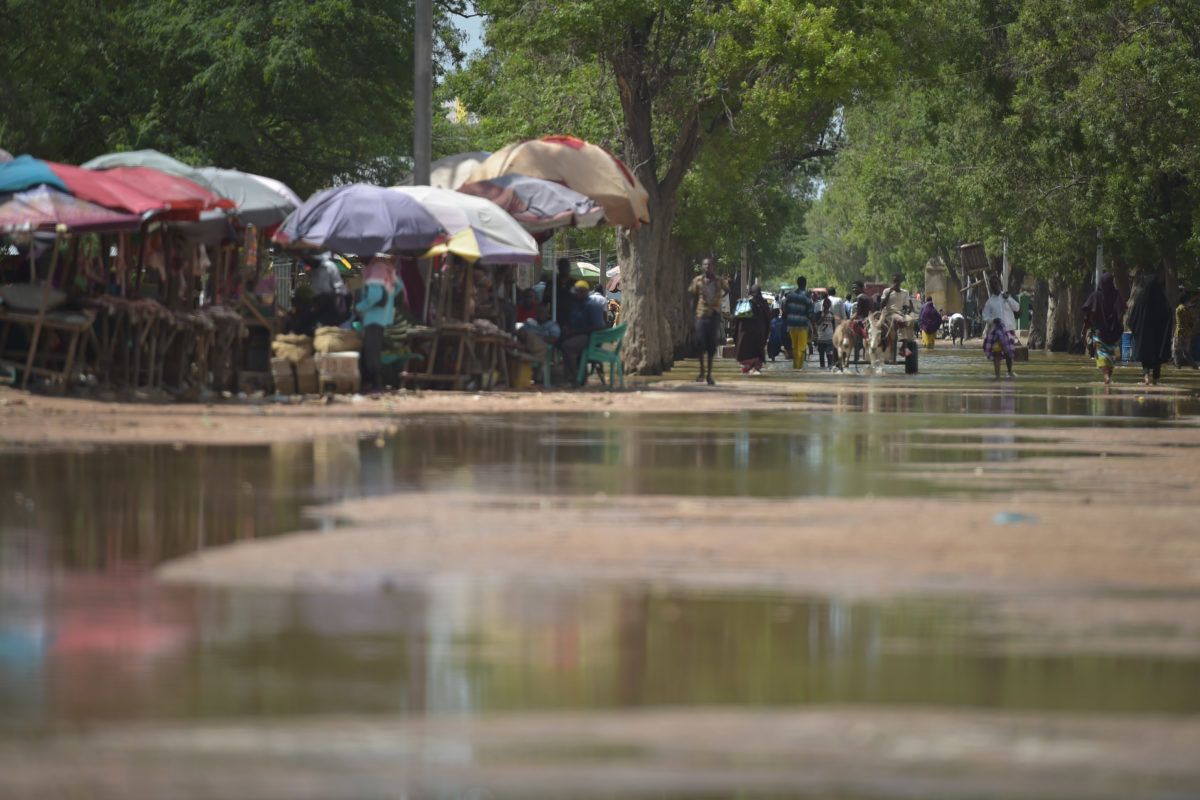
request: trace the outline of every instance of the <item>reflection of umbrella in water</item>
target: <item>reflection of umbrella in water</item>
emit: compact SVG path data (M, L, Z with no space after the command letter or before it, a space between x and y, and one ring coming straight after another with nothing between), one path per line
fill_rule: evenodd
M413 198L438 221L452 238L447 242L438 244L428 255L452 252L470 260L485 263L531 263L537 259L539 251L536 241L509 214L490 200L450 190L426 186L396 186L389 190Z
M366 184L350 184L324 190L313 195L285 219L273 237L274 241L291 248L327 249L360 256L395 250L406 251L424 251L445 233L441 224L413 197L382 187Z
M541 139L529 140L508 146L492 154L469 177L469 182L484 180L508 174L520 174L559 182L585 195L603 206L608 223L635 229L650 222L648 208L649 195L638 179L621 160L604 148L570 136L549 136Z
M459 192L487 198L506 210L528 231L536 233L562 227L588 228L599 224L604 218L604 208L586 196L560 183L518 174L506 174L491 179L464 184L458 188Z

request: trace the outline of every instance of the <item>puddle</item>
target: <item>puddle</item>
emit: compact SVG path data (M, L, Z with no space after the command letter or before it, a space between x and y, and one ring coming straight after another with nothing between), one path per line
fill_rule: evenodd
M976 379L986 366L972 354L948 354L940 362L961 386L921 374L909 394L865 392L856 382L877 379L823 374L829 385L768 411L713 414L550 414L521 417L479 415L400 421L398 433L378 443L348 439L240 448L107 447L72 453L2 452L0 462L0 726L16 732L95 721L297 716L317 714L472 714L490 711L721 705L788 707L834 704L1181 714L1200 713L1196 658L1040 650L992 625L993 607L974 599L861 602L762 595L666 592L644 587L491 585L446 580L371 594L266 593L165 588L146 580L148 570L170 558L224 544L308 527L304 506L380 493L458 491L606 495L664 494L763 497L965 496L973 489L949 488L926 472L1047 455L1081 457L1021 433L1048 427L1171 425L1200 411L1191 388L1170 395L1102 394L1090 370L1073 364L1079 385L1050 376L1054 363L1027 368L1013 385Z
M118 593L113 582L101 579L14 596L8 591L0 618L0 721L36 727L97 721L337 714L471 714L500 711L703 705L785 706L856 704L1186 714L1200 711L1196 659L1006 651L1007 640L989 626L990 607L980 601L912 600L888 603L741 595L527 585L515 588L441 581L432 585L364 595L216 592L143 586L136 593Z

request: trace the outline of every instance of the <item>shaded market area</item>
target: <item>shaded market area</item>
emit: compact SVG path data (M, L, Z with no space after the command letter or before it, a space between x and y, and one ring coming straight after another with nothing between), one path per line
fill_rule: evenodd
M1182 798L1197 791L1200 550L1194 540L1200 380L1188 369L1167 373L1160 387L1135 386L1136 367L1118 367L1116 388L1104 389L1083 357L1031 355L1016 380L994 382L976 347L941 347L922 355L922 374L795 373L782 363L749 380L730 359L718 362L718 390L696 386L689 365L658 379L633 377L628 393L410 393L331 405L267 403L171 405L137 423L115 403L106 422L78 400L2 392L0 585L0 788L5 796L176 797L724 797Z
M487 153L451 157L436 167L434 186L339 184L303 199L271 177L217 167L196 167L154 150L109 153L76 167L23 155L0 162L0 376L17 386L61 393L194 399L216 393L345 394L388 388L528 388L537 366L548 384L557 348L550 349L532 331L534 313L518 311L524 294L536 287L553 320L565 320L569 294L554 290L549 261L557 260L553 233L559 229L620 225L633 230L648 222L646 191L623 163L604 148L569 136L546 136ZM573 263L568 275L602 291L598 267Z

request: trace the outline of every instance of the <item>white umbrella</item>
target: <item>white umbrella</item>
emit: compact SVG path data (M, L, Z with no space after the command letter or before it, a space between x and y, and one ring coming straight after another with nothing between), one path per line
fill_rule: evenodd
M448 156L432 162L430 166L430 186L445 189L457 189L466 182L467 178L491 153L484 151L477 151ZM412 174L398 183L404 186L411 186L413 181Z
M536 259L540 251L535 240L515 219L500 207L487 199L450 190L427 186L393 186L388 190L407 195L415 200L439 222L453 236L469 229L478 237L482 237L483 262L488 263L528 263Z

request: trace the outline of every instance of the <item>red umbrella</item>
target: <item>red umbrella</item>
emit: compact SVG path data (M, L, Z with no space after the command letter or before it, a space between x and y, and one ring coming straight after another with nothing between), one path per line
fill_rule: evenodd
M168 199L148 193L110 173L92 170L76 166L51 162L46 162L74 196L97 204L128 211L136 214L172 210L173 206Z
M103 170L104 174L125 185L164 202L169 210L168 217L195 219L198 212L215 208L232 209L237 206L232 200L222 197L187 179L146 167L117 167Z

